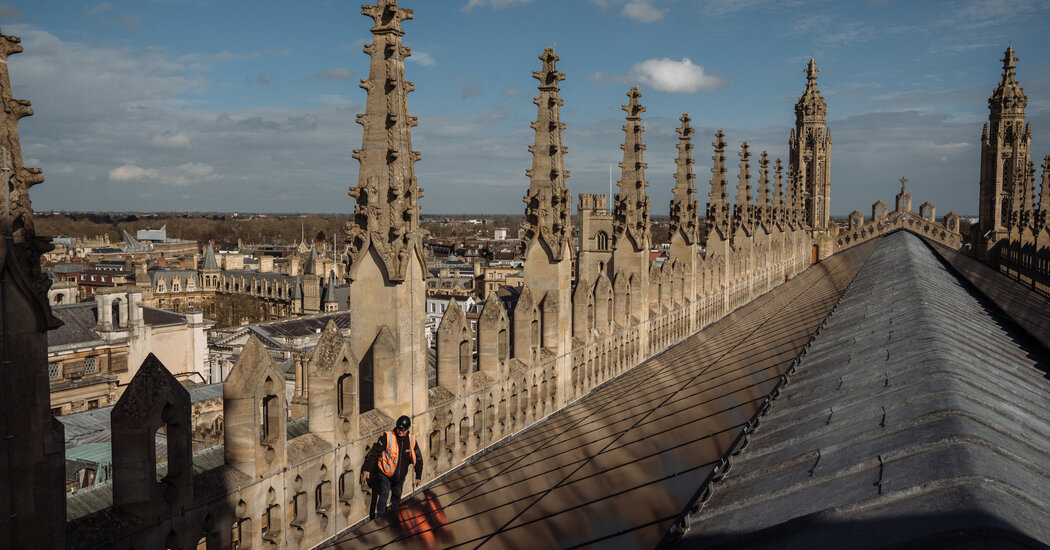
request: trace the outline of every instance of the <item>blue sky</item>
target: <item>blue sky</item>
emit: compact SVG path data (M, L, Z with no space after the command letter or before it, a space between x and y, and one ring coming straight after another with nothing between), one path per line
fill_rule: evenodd
M734 183L740 141L785 160L794 104L804 88L806 61L816 57L834 141L831 160L832 214L845 215L881 199L891 204L903 175L917 204L930 199L940 212L976 213L981 125L987 120L987 99L1000 78L1002 51L1010 44L1019 52L1018 78L1026 91L1037 167L1050 149L1050 2L1018 0L803 2L786 0L400 0L416 17L405 24L405 44L414 50L406 71L416 86L408 105L421 124L413 131L424 213L522 213L535 107L537 55L554 45L561 59L564 135L571 193L607 191L610 165L622 159L625 91L637 84L643 93L647 172L654 215L666 215L672 191L677 118L688 111L697 130L694 155L702 203L707 197L713 131L724 128L731 151L730 182ZM14 96L31 100L36 113L19 124L26 164L42 167L47 181L31 191L35 209L305 212L353 212L347 188L356 183L358 163L349 156L360 144L361 128L353 121L366 99L357 82L368 75L368 56L361 51L371 20L359 14L361 1L304 2L177 0L85 2L34 0L0 4L2 32L21 36L26 51L9 60Z

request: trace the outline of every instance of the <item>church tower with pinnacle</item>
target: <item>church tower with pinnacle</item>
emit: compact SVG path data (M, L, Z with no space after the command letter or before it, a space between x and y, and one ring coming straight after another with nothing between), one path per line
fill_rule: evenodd
M1032 200L1028 182L1034 178L1030 157L1030 127L1025 121L1026 96L1016 77L1015 70L1018 59L1012 47L1008 47L1002 60L1003 65L1002 80L988 100L990 115L982 133L981 146L981 165L979 209L981 238L987 240L988 248L1007 236L1011 227L1020 224L1027 205L1031 204Z
M815 61L811 59L805 71L807 75L806 90L795 105L796 125L789 139L789 172L794 176L798 205L801 209L802 224L811 229L818 230L828 228L830 216L830 163L831 135L826 123L827 105L817 87L817 69Z
M29 195L30 187L44 181L40 168L24 167L18 130L18 119L34 114L27 100L13 99L7 57L23 51L19 37L0 35L0 158L6 201L3 224L3 239L0 243L0 266L3 339L0 343L4 363L0 373L0 471L7 489L0 498L0 549L31 548L62 548L65 544L66 500L64 482L64 428L51 414L47 357L47 330L60 324L52 315L46 299L50 281L40 270L40 256L51 248L48 238L36 236Z
M421 156L411 148L411 128L417 124L416 118L409 115L407 97L414 84L405 80L405 60L412 52L402 44L402 23L414 16L412 10L399 8L396 0L378 0L376 5L362 5L362 14L374 19L373 41L362 50L370 56L369 78L360 82L367 93L366 110L356 118L363 127L362 146L352 154L360 163L358 185L348 192L356 201L354 220L346 225L349 251L350 305L355 324L350 336L351 351L361 362L360 373L361 413L375 408L393 419L402 414L412 415L427 410L427 354L424 334L425 272L418 200L423 196L414 173L414 164Z
M538 95L533 101L537 106L537 119L531 125L535 132L535 142L529 149L532 154L532 167L525 173L530 179L529 189L523 200L526 204L523 242L525 284L542 304L544 314L542 346L563 355L571 349L571 302L572 258L571 197L565 181L571 175L564 167L564 155L569 151L562 143L562 132L566 125L560 121L560 108L565 102L558 97L560 81L565 79L565 75L557 71L556 64L559 59L552 48L546 48L540 57L542 68L532 74L539 82Z

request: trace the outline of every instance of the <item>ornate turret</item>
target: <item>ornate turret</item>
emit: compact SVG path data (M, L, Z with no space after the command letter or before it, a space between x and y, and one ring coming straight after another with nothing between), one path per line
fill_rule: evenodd
M734 225L739 228L743 228L750 232L754 224L754 208L751 202L750 169L750 160L749 144L745 140L742 144L741 150L738 154L740 158L736 202L734 210Z
M768 228L772 225L773 211L773 205L770 194L769 181L769 166L768 153L764 150L761 155L760 164L760 172L756 206L757 214L757 218L756 222Z
M408 113L407 94L413 90L413 84L405 79L405 60L412 52L402 44L402 22L414 18L411 10L399 8L396 0L377 0L375 5L363 5L360 13L372 19L372 42L362 49L370 58L369 78L360 83L367 93L365 113L356 118L363 128L361 148L352 154L360 163L358 185L349 192L356 200L354 221L347 225L347 245L350 315L355 326L349 337L350 353L360 359L359 414L375 409L388 416L413 415L429 407L426 366L427 346L422 328L425 309L424 279L426 271L422 246L419 199L423 196L413 169L421 155L412 150L411 129L418 121ZM303 308L306 313L322 309L321 294L326 270L321 259L313 268L315 273L303 276Z
M3 238L0 242L0 277L4 280L2 296L4 338L0 343L4 364L0 372L0 457L0 478L4 479L5 498L0 498L0 548L59 548L65 546L66 502L63 483L64 463L63 426L52 416L48 387L47 330L61 325L51 314L47 299L50 280L40 269L41 255L51 249L49 239L36 236L29 193L32 186L44 182L41 169L24 166L18 130L18 120L33 114L29 101L13 98L7 57L23 51L19 37L0 35L0 170L5 188L3 212ZM18 499L5 497L18 494Z
M710 230L717 230L723 239L728 239L729 233L730 214L727 191L728 183L726 178L725 155L725 149L724 132L720 129L715 133L716 140L711 143L714 148L713 162L711 170L712 176L710 181L711 187L707 209L707 224Z
M807 75L806 89L795 105L796 125L789 139L789 177L794 176L797 207L801 209L800 217L805 225L813 229L823 229L828 227L830 207L830 173L829 164L831 141L830 133L826 127L827 105L817 87L817 74L819 70L812 58L805 71Z
M1029 173L1030 155L1030 129L1025 122L1025 110L1027 98L1017 80L1015 70L1018 59L1012 47L1008 47L1001 60L1003 64L1002 79L989 99L989 123L982 129L980 193L980 234L987 237L986 247L990 248L1001 239L1006 237L1010 227L1024 223L1031 215L1022 213L1030 210L1031 197L1026 188L1035 175Z
M783 167L779 156L775 162L775 180L773 202L773 206L774 212L773 217L774 223L781 223L784 219L786 205L784 201L782 173Z
M677 145L678 155L676 161L675 186L673 190L673 197L670 204L670 214L669 225L671 235L680 232L685 243L691 245L696 244L699 236L697 201L694 196L696 191L694 184L695 176L693 169L693 161L691 152L693 148L691 138L694 131L690 124L689 114L683 114L680 118L682 125L677 130L679 137L679 141Z
M405 80L404 67L405 59L411 55L410 49L402 44L401 22L413 18L413 10L398 8L396 0L378 0L377 5L362 6L362 14L374 18L373 41L362 50L371 57L368 79L361 81L361 87L367 91L366 112L357 116L357 122L363 126L362 148L354 151L353 157L360 161L358 185L348 193L356 199L354 220L347 227L347 239L350 243L350 278L355 277L357 271L354 266L372 248L377 253L389 282L400 282L406 278L407 262L414 256L423 264L422 235L419 222L420 210L417 202L422 196L414 171L414 164L421 156L411 148L411 128L419 123L415 117L409 116L406 95L414 89L413 84Z
M565 74L557 72L556 63L560 58L555 53L553 48L547 48L539 58L543 63L541 71L533 71L533 77L539 80L539 96L532 101L537 105L537 120L531 124L535 132L535 142L529 149L533 156L532 168L525 172L530 179L529 193L523 199L526 204L524 229L523 250L527 250L533 241L539 241L545 245L554 261L562 261L571 239L571 200L566 182L570 174L564 167L564 156L569 150L562 144L562 132L566 125L560 121L560 108L564 102L558 96L560 81L565 79Z
M619 165L621 169L621 178L618 184L620 192L615 195L614 232L614 246L619 247L625 246L622 240L627 235L635 251L647 250L650 242L650 222L649 199L647 192L648 183L645 179L645 170L647 166L643 159L643 153L647 147L642 143L642 135L644 128L641 123L641 113L647 109L639 103L641 95L636 86L627 93L629 103L621 107L626 113L626 124L622 127L625 133L625 142L621 146L623 153L623 160Z
M537 107L537 119L531 125L535 132L535 143L528 148L533 157L531 168L525 172L530 178L529 189L524 198L526 205L522 251L525 258L523 269L525 285L536 298L536 302L544 312L541 331L542 347L558 353L566 352L571 348L573 251L571 217L571 197L565 180L571 175L564 167L564 156L569 150L562 143L562 132L566 126L560 121L560 108L564 102L559 97L559 82L565 79L565 75L557 71L556 64L559 59L553 48L546 48L539 58L542 63L541 70L533 72L533 77L539 80L538 95L533 101ZM528 345L537 350L541 344L539 338L530 340Z

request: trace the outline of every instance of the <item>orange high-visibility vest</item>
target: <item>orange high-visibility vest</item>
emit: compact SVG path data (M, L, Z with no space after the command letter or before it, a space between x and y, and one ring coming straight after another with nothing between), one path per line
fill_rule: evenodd
M385 451L379 458L378 465L382 473L391 478L395 475L398 461L398 456L399 448L397 438L393 431L386 431L386 447ZM409 431L409 439L411 462L414 465L416 461L414 435Z

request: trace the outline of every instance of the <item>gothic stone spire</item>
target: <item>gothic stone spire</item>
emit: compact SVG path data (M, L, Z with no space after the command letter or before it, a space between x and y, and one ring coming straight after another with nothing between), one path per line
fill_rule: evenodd
M696 243L699 235L698 228L698 207L695 193L692 151L693 145L691 140L694 130L690 125L690 117L685 112L680 118L682 125L676 130L679 135L679 141L677 145L678 153L676 160L675 186L673 192L673 197L670 204L670 218L669 225L671 235L680 230L686 243L691 245Z
M783 167L779 156L775 162L775 179L773 205L774 212L773 219L775 223L779 223L784 219L785 204L784 199L782 173Z
M1038 226L1045 227L1050 221L1050 155L1044 156L1044 162L1042 165L1042 176L1037 218L1036 222Z
M728 238L728 231L730 219L727 189L725 148L724 133L720 128L716 133L716 140L711 143L714 148L713 162L711 170L712 176L710 181L711 187L707 209L707 221L708 227L719 231L723 238Z
M58 326L58 321L53 318L47 300L47 293L51 280L40 271L40 255L52 249L49 238L36 236L29 191L31 187L44 181L41 169L24 166L17 121L33 114L30 101L13 98L7 61L9 56L23 51L19 37L0 34L0 125L0 172L8 193L7 209L4 213L3 233L11 238L0 241L0 269L10 261L12 270L19 274L23 284L29 287L43 317L43 322L49 326Z
M522 245L525 251L535 239L546 244L555 262L563 259L563 247L571 240L571 200L565 180L571 175L564 167L564 155L569 151L562 143L562 132L566 125L560 121L560 107L565 102L558 97L559 88L558 83L566 77L557 71L556 62L560 59L555 53L553 48L546 48L539 58L542 62L542 70L533 72L533 77L539 80L539 96L532 101L537 105L537 119L531 125L535 132L535 142L529 149L533 156L532 168L525 172L530 178L529 191L523 200L526 204L525 236Z
M742 143L742 149L738 154L740 158L736 201L734 213L734 220L737 227L743 227L749 230L753 227L753 206L751 202L750 169L750 160L749 144L746 141Z
M621 107L626 113L626 124L622 127L625 133L625 142L621 146L623 152L623 160L619 165L621 169L621 178L618 184L620 191L615 198L614 229L614 246L620 246L622 237L629 235L634 247L635 251L645 250L650 244L650 219L649 198L647 194L648 183L645 179L645 170L647 166L643 159L643 153L647 147L642 143L642 135L644 128L641 123L641 113L647 109L639 103L641 95L636 86L627 93L629 103Z
M413 18L412 10L398 8L396 0L378 0L376 5L362 5L362 14L374 18L375 24L371 29L373 41L362 49L371 56L369 78L361 81L361 87L367 91L366 112L357 116L357 122L363 126L362 148L354 151L353 155L360 163L358 187L351 188L349 194L356 199L354 220L347 225L351 266L372 248L376 250L391 282L404 281L406 274L407 264L413 253L423 262L419 201L423 194L414 172L414 164L421 156L411 148L411 128L418 124L417 119L409 115L406 95L414 89L413 84L405 80L405 58L411 55L410 49L402 44L401 22Z
M757 195L757 222L769 228L772 223L773 204L770 196L769 177L769 163L767 151L762 151L760 162L760 166L759 185Z

